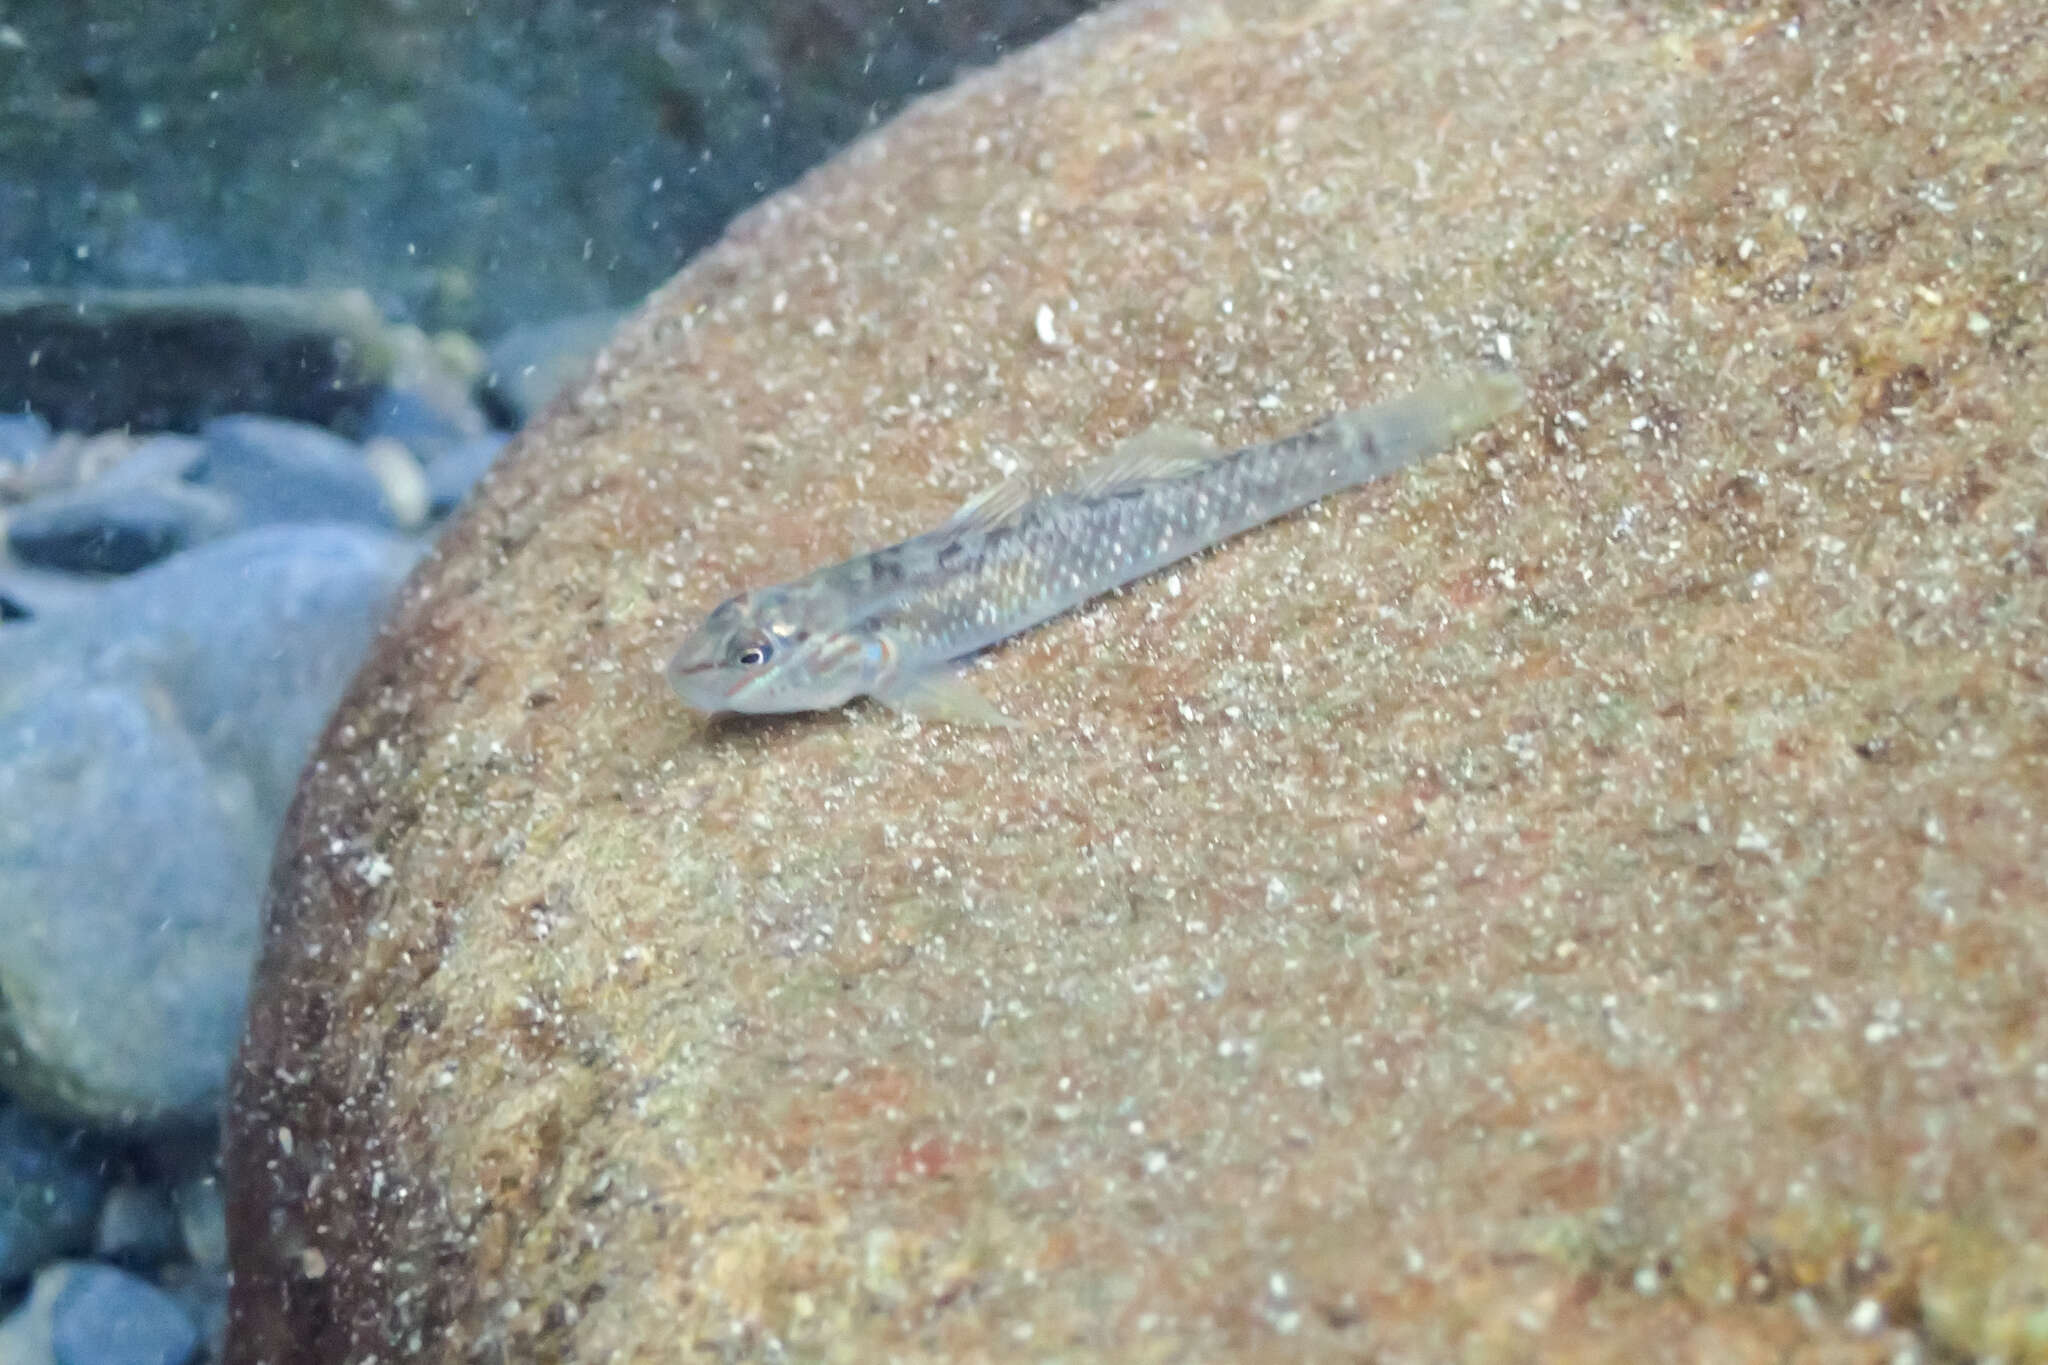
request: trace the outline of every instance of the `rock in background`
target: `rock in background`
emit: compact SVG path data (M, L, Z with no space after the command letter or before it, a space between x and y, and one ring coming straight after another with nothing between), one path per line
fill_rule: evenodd
M209 1126L218 1113L229 1055L238 1036L257 927L257 901L278 823L313 740L381 618L385 602L414 557L412 546L373 531L335 525L257 530L189 553L103 590L86 609L0 632L0 919L0 1087L47 1112L111 1131Z
M203 1339L199 1328L176 1298L143 1279L107 1265L85 1262L58 1262L39 1272L27 1303L0 1324L0 1359L23 1365L185 1365L199 1354Z
M2048 667L2048 352L2040 308L2048 33L2038 6L1807 4L1783 16L1695 7L1244 3L1127 5L923 106L755 214L666 289L488 484L354 686L285 836L230 1140L237 1359L864 1360L2047 1359L2047 768L2041 752ZM913 726L873 709L714 727L677 706L658 665L699 612L725 595L930 526L1015 463L1052 477L1161 419L1244 442L1502 356L1532 382L1530 411L1447 457L1263 531L993 652L975 681L1028 727L1019 734Z
M114 429L193 432L218 415L260 412L355 433L378 394L404 371L425 368L417 359L430 350L425 338L390 325L362 290L203 286L179 289L0 289L0 412L26 412L64 432L93 433Z

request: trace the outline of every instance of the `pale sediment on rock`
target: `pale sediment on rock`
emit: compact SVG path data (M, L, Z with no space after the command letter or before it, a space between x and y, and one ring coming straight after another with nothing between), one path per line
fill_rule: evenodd
M231 1139L237 1359L1186 1359L1779 1357L1803 1348L2047 1357L2048 1185L2039 1179L2048 1027L2043 683L2048 681L2048 401L2040 308L2048 42L2037 8L1980 1L1940 7L1816 4L1782 17L1634 6L1234 4L1121 8L922 106L757 212L664 290L485 484L346 701L286 835ZM1532 384L1531 410L1459 452L1270 528L996 651L975 681L1029 729L1022 736L908 727L873 711L707 728L670 697L657 670L679 630L719 597L927 527L1005 467L1071 468L1157 420L1251 441L1505 352Z

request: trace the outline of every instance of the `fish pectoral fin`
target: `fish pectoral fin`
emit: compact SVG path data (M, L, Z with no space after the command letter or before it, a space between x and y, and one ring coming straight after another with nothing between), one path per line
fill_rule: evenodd
M962 678L946 672L929 672L914 677L898 680L873 694L875 699L902 713L925 719L961 725L1017 728L1019 723L1006 716Z
M987 530L1011 520L1031 501L1031 490L1027 481L1017 476L1011 476L968 499L939 529L955 533L971 530Z
M1107 456L1080 471L1070 490L1080 496L1105 496L1148 483L1188 475L1223 454L1210 437L1191 428L1160 423L1119 443Z

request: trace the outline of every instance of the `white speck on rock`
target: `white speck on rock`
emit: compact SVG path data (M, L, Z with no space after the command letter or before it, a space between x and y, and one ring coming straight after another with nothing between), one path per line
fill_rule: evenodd
M1062 339L1057 328L1055 311L1050 304L1041 303L1036 311L1034 323L1036 336L1039 342L1046 347L1057 349L1062 345Z
M1734 844L1738 851L1749 853L1770 853L1773 847L1770 838L1752 824L1745 822L1738 833Z

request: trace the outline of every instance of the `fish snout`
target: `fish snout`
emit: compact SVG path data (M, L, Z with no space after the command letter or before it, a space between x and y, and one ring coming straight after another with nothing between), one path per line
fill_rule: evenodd
M716 677L717 662L687 642L665 662L662 672L671 689L682 701L696 709L711 712L722 709L723 689Z

